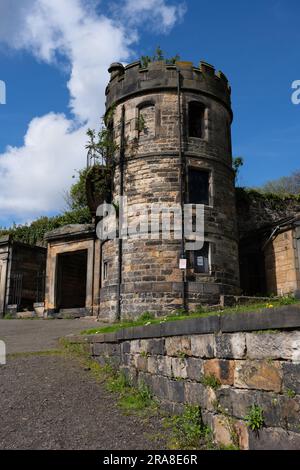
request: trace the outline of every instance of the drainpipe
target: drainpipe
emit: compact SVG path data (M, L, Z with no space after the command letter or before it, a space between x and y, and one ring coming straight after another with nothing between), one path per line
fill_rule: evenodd
M121 319L121 294L122 276L123 254L123 241L121 237L121 231L120 220L119 218L118 243L118 271L117 294L117 303L116 316L117 321ZM120 182L120 197L124 197L124 168L125 146L125 107L123 104L122 108L121 123L121 132L120 151L119 160Z
M272 232L268 239L267 240L263 245L262 247L262 251L264 251L266 247L271 241L273 238L277 233L280 229L282 227L278 226L272 231Z
M179 144L179 150L180 172L180 189L181 211L181 222L182 230L181 247L181 251L180 258L186 259L185 240L185 233L184 216L185 194L185 179L186 175L185 160L185 156L182 147L182 124L181 89L181 77L180 70L177 66L177 85L178 107L178 112ZM186 278L186 269L182 269L182 305L185 311L187 307L186 302L186 292L185 288Z
M5 287L3 301L3 319L6 313L6 308L8 304L9 296L7 291L8 289L8 278L10 274L10 270L11 270L10 266L12 255L11 250L12 252L11 246L11 242L9 239L8 246L8 250L6 263L5 282Z
M96 241L94 238L93 243L93 264L92 281L92 312L91 312L93 317L94 315L94 298L95 292L94 288L95 276L95 245Z

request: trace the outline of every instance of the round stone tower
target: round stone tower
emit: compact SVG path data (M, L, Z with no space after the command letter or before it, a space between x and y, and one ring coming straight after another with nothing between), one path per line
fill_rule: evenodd
M123 230L123 238L101 242L101 278L100 317L112 320L122 318L135 318L145 312L162 315L181 308L195 310L199 305L219 303L221 294L238 294L239 285L238 250L234 184L234 173L232 169L231 130L232 115L229 84L223 72L216 73L214 67L201 61L199 68L188 62L177 62L174 66L161 61L151 63L144 69L138 61L125 67L119 63L112 64L109 70L111 77L106 93L106 111L114 117L110 124L117 147L113 189L113 199L118 202L118 196L126 196L129 230ZM175 220L180 223L168 238L162 232L162 216L159 208L184 208L184 204L200 204L204 209L204 241L199 249L187 249L188 237L178 236L180 229L185 233L185 217L170 212L170 225ZM148 228L157 221L159 233L148 233ZM136 222L137 209L139 213L138 233L133 233ZM148 218L150 208L153 218Z

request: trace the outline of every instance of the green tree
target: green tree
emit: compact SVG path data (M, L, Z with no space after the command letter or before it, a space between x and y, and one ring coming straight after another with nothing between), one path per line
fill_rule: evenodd
M300 170L297 170L289 176L285 176L280 178L268 181L267 183L257 189L264 193L272 193L285 196L286 195L298 195L300 192Z
M235 174L235 180L237 184L239 174L240 172L241 167L244 165L244 159L241 157L235 157L233 160L233 164L232 162L234 172Z

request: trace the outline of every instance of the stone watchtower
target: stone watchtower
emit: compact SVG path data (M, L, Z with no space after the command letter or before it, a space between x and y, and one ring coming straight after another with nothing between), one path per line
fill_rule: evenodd
M119 63L112 64L109 70L111 77L106 93L106 111L114 109L111 125L115 142L118 146L113 187L113 198L123 195L127 197L128 211L136 204L184 205L184 203L203 204L205 216L205 242L201 250L186 251L186 240L146 236L134 236L121 240L107 240L101 244L101 271L100 318L114 319L138 316L147 311L160 315L181 308L193 310L200 304L217 304L221 294L233 294L238 292L239 280L238 255L234 182L234 173L232 169L231 130L232 115L229 84L224 74L216 71L211 65L201 62L199 68L188 62L177 62L174 66L161 61L150 63L147 68L142 68L139 61L125 67ZM187 267L183 271L178 265L181 258L187 258Z

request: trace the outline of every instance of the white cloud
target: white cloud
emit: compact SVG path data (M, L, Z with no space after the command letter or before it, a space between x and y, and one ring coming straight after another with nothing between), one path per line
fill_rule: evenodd
M80 168L83 162L83 150L86 138L85 128L73 129L73 122L62 115L51 113L40 118L33 119L30 124L24 140L24 146L19 148L8 147L7 152L0 157L1 183L0 199L1 215L7 218L11 213L21 221L37 214L43 214L52 209L62 209L63 203L63 188L72 182L72 175L75 169Z
M123 13L128 19L131 24L139 24L148 21L148 26L152 29L158 30L161 32L168 32L176 23L182 19L185 13L186 9L185 3L176 2L176 5L168 4L163 0L125 0L124 3Z
M23 220L52 211L62 210L63 204L63 191L70 186L74 169L83 167L85 162L84 144L86 140L85 131L88 126L96 127L104 110L104 90L108 80L107 68L111 62L127 60L132 53L131 47L137 39L138 30L137 13L141 21L155 21L160 18L161 30L165 31L173 26L182 14L179 6L168 6L166 0L140 0L136 2L126 0L118 21L96 12L97 0L0 0L0 43L5 44L16 50L27 50L39 60L58 66L69 67L68 87L70 95L70 107L74 117L72 121L61 114L50 113L45 116L33 119L28 128L22 148L8 147L5 153L0 156L0 220L10 216L16 220ZM126 30L124 24L136 24L136 29L131 27Z

